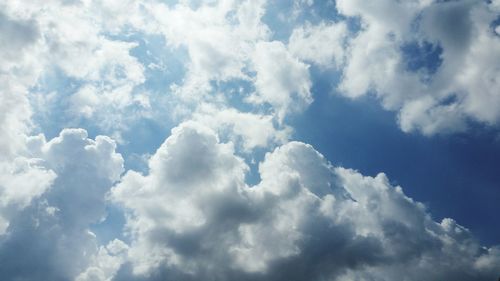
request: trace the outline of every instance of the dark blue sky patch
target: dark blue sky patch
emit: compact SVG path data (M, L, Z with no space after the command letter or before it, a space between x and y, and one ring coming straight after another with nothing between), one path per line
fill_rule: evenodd
M495 20L491 22L490 26L491 30L495 35L500 37L500 34L496 32L496 28L500 26L500 16L498 16Z
M406 67L407 71L415 72L424 71L426 74L431 75L437 72L442 63L442 56L443 50L441 46L432 44L425 41L421 43L413 41L415 42L409 42L404 44L400 47Z

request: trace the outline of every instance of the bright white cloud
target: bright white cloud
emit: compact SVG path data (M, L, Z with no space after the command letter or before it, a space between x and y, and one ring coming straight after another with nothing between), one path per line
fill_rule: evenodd
M112 280L117 271L120 267L125 261L128 249L128 246L121 240L116 239L108 243L108 245L99 247L99 249L92 259L90 266L84 271L78 275L75 281L105 281Z
M279 126L272 115L266 115L262 114L241 112L231 108L219 108L209 104L205 104L200 106L197 112L193 114L192 119L209 127L230 139L236 144L241 144L243 151L250 152L255 148L265 148L277 144L281 144L285 142L291 137L292 129L287 126Z
M10 163L0 162L0 236L4 234L9 226L10 220L13 217L20 211L28 206L35 199L39 197L51 186L56 176L54 172L40 166L39 159L28 159L19 157L14 159Z
M416 1L399 2L395 1L373 1L368 5L359 1L337 1L337 10L347 16L359 16L362 24L361 31L350 40L344 73L339 89L344 94L350 97L358 97L374 91L385 108L399 112L400 127L407 132L417 130L427 135L463 131L467 128L468 119L493 125L498 123L500 114L498 102L500 85L497 78L500 74L499 64L500 60L495 50L500 49L500 42L492 30L490 25L498 14L498 8L494 3L463 1L446 2ZM438 65L437 59L443 60L435 71L427 69L423 66L417 71L409 70L403 49L405 44L414 44L422 49L426 42L443 49L438 58L420 58L422 65L430 59ZM409 56L417 56L420 54L410 53Z
M253 61L256 72L257 72L255 81L256 93L249 97L249 101L255 103L266 103L271 105L275 111L280 121L282 121L287 113L301 111L305 109L312 101L312 95L310 91L311 85L308 66L291 55L284 44L278 41L271 42L259 42L253 55Z
M127 208L127 227L132 240L127 263L134 269L129 273L147 279L151 276L170 276L182 280L212 276L218 280L278 280L326 278L337 280L364 280L369 276L374 280L398 280L405 273L409 280L437 280L455 278L482 280L494 278L500 268L496 262L499 258L497 248L482 248L469 231L448 218L439 223L434 221L423 205L405 196L401 188L392 186L384 173L369 178L353 170L331 166L324 157L308 145L297 142L289 143L268 154L259 167L261 182L252 188L245 184L244 177L247 167L234 153L231 144L220 143L215 133L203 126L190 122L178 126L150 160L148 175L129 171L112 190L111 199Z
M61 126L67 126L73 118L86 118L101 119L95 123L107 130L122 129L121 119L126 117L118 112L140 104L135 102L137 93L134 88L145 81L143 65L129 53L137 44L109 38L106 34L112 32L111 28L103 24L105 14L100 15L92 14L94 6L91 2L46 1L42 4L35 1L20 5L10 2L2 4L2 13L0 21L3 21L0 41L2 66L2 80L10 80L6 91L8 95L15 95L18 103L17 116L24 116L22 122L28 121L31 113L26 98L37 99L39 104L53 108L61 104L71 104L66 110L67 117ZM94 92L92 96L100 102L89 103L92 97L81 97L80 91L88 91L91 87ZM75 82L63 89L56 83L66 83L70 78ZM27 94L30 87L36 88L37 96ZM42 111L45 109L35 107L35 111ZM11 128L16 122L8 122ZM16 132L13 127L6 131ZM10 99L1 102L7 103Z
M189 59L186 63L188 68L183 84L176 88L177 95L186 100L198 99L201 97L210 98L206 96L210 90L208 83L213 80L218 81L225 81L236 78L248 79L248 75L244 71L255 44L259 40L267 38L269 28L260 22L263 12L264 1L220 1L212 5L208 3L195 8L187 4L179 3L172 8L164 4L158 4L150 6L153 15L158 22L151 32L161 32L165 37L168 45L175 48L182 47L186 48L189 54Z
M315 26L309 23L304 26L295 29L289 39L288 47L291 53L296 57L302 60L312 62L324 67L333 65L334 66L339 67L343 64L344 58L345 43L347 36L347 27L344 22L330 24L324 23Z

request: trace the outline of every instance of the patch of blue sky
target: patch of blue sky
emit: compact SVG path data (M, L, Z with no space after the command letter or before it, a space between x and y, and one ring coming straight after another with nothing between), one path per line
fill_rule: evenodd
M304 24L308 22L312 24L318 24L321 22L336 22L345 17L339 15L337 10L336 10L334 1L313 1L311 7L305 2L309 1L277 1L268 6L265 14L262 18L262 21L270 27L272 31L272 40L278 40L286 43L293 31L294 27ZM352 27L352 30L358 30L359 26L356 19L349 19L347 22L349 27ZM295 5L301 5L298 7Z
M262 148L258 147L253 150L251 154L247 154L241 155L245 160L248 166L249 166L249 170L246 175L245 179L246 183L250 186L253 186L259 183L261 179L260 174L258 168L259 168L259 164L264 160L266 153L270 152L273 150L269 148Z
M423 76L424 82L430 82L432 75L437 72L442 63L442 56L443 50L441 46L437 44L433 44L426 41L422 42L413 41L403 44L400 48L407 71L414 72L420 72Z
M170 135L170 130L175 125L167 121L164 125L152 119L144 118L130 124L130 128L122 133L122 137L128 141L122 143L117 147L117 151L124 157L125 163L125 169L131 169L136 171L143 172L147 170L146 161L148 155L152 155L160 146L166 138Z
M143 34L137 38L138 46L131 50L131 55L135 57L146 67L145 71L146 80L143 86L147 89L156 92L160 92L164 93L172 83L180 84L186 73L186 64L189 60L189 56L187 50L181 47L176 48L167 46L167 43L162 35L145 35Z
M110 242L115 239L119 239L127 243L130 243L130 237L125 234L124 229L126 220L123 211L120 207L111 204L107 204L105 209L106 215L105 219L101 222L90 225L90 230L96 235L97 243L100 245L106 245Z

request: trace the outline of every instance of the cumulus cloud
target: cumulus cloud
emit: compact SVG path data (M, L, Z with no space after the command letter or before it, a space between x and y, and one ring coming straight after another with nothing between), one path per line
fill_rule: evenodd
M350 17L358 17L361 22L361 30L350 39L347 49L346 63L339 89L344 95L355 98L371 92L375 93L385 108L399 112L398 118L402 131L419 131L426 135L462 131L466 130L470 120L496 126L499 120L498 101L500 85L498 83L500 57L496 51L500 46L500 42L492 27L492 23L498 15L498 6L492 2L472 1L447 1L443 2L423 1L374 1L368 5L359 1L336 1L338 12ZM429 60L437 65L427 65ZM414 61L408 61L408 57L412 57Z
M151 5L150 9L158 23L149 28L147 32L160 32L165 38L167 45L172 48L185 48L190 58L185 62L188 68L182 82L171 86L172 92L184 102L198 103L201 99L207 102L219 101L221 93L214 90L211 83L217 83L238 80L252 82L256 90L250 97L243 95L249 103L271 105L271 113L281 121L288 114L301 111L313 101L310 91L311 84L307 65L292 56L285 45L278 41L269 42L270 32L269 27L261 21L265 11L266 1L220 1L212 4L202 3L195 5L181 2L171 7L164 4Z
M189 55L189 60L185 62L188 67L183 83L175 87L175 93L184 100L196 100L201 97L209 99L210 88L209 81L225 81L236 78L249 79L245 69L248 65L249 58L256 42L268 37L268 27L259 21L264 12L265 1L221 1L211 4L202 2L198 5L189 5L189 2L181 2L172 7L158 3L151 6L152 14L158 23L149 28L150 32L158 32L164 36L168 45L174 48L186 48Z
M271 105L276 112L279 120L283 120L287 113L300 111L306 108L312 101L312 95L310 91L311 86L311 82L308 69L308 65L293 57L286 48L284 44L278 41L271 42L259 42L253 55L253 62L257 73L255 81L256 93L248 98L249 101L255 103L266 103Z
M32 113L27 96L28 88L32 86L35 82L39 67L37 61L29 54L36 46L40 38L39 29L35 21L21 17L17 17L6 14L3 8L0 14L0 126L0 160L4 160L4 158L15 156L18 151L22 148L23 135L27 133L29 128L28 122Z
M114 29L104 25L102 15L94 13L94 5L88 1L44 1L43 5L36 0L19 6L13 2L2 3L0 47L0 60L2 60L2 73L0 79L8 81L6 89L2 89L8 95L13 95L19 105L8 111L25 111L15 115L24 117L21 123L25 124L29 119L31 111L28 101L38 99L38 103L33 102L36 112L46 110L46 107L56 108L62 104L69 104L64 112L57 111L66 116L60 127L67 126L72 119L88 118L100 119L99 126L105 129L121 129L123 114L118 112L134 106L141 107L136 101L136 87L145 81L143 65L129 53L137 44L108 36ZM91 98L81 96L89 94L89 88L94 92L90 95L98 99L100 103L92 102ZM59 84L70 84L62 89ZM44 108L37 108L36 104L41 104ZM12 127L15 122L7 122ZM10 98L2 102L8 103ZM53 115L48 117L54 121ZM80 94L83 90L86 94Z
M39 159L30 159L22 157L18 157L9 162L0 162L0 235L4 234L9 225L9 221L16 213L29 205L33 199L37 198L45 192L52 184L56 176L53 171L40 166Z
M205 104L199 106L197 111L193 114L192 119L209 127L216 131L221 135L231 140L246 152L250 152L255 148L264 148L272 146L274 144L281 144L290 139L293 130L287 126L279 126L272 115L242 112L232 108L222 108L209 104Z
M17 170L10 175L2 175L0 212L9 216L9 225L0 236L0 275L5 280L72 280L86 267L97 246L96 237L89 229L91 224L99 222L105 215L105 194L121 174L123 167L123 158L115 152L116 144L107 137L99 136L94 140L88 138L85 129L66 129L57 137L47 142L42 136L32 137L27 141L33 160L19 163ZM20 206L15 212L4 211L4 201L11 205L16 204ZM37 167L29 163L38 161Z
M426 135L467 130L469 120L496 126L500 120L499 71L500 61L498 27L499 1L474 2L470 1L335 1L340 17L332 20L304 21L290 29L288 42L282 42L264 20L269 1L179 1L174 4L156 1L35 1L21 3L10 1L0 5L0 279L10 280L218 280L402 280L493 280L500 271L500 247L484 247L466 228L449 218L436 222L424 205L406 196L400 186L393 186L383 172L373 178L343 167L334 167L310 145L293 141L293 129L287 125L288 116L302 112L313 102L311 64L341 72L339 92L354 99L373 92L386 109L395 111L402 131L419 131ZM124 162L114 141L106 136L89 137L85 129L66 129L48 142L43 135L28 136L46 129L34 115L46 112L56 128L86 120L96 131L128 130L132 119L147 117L160 124L179 121L173 117L167 121L152 115L153 110L180 115L181 123L148 160L144 171L124 170ZM156 52L182 53L180 80L157 86L144 66L144 56L154 57L144 42L156 36L165 40ZM257 149L270 151L259 165L257 184L251 185L245 180L251 170L242 156L252 155ZM113 237L104 238L91 230L106 219L107 208L115 208L125 221L124 229L116 222L107 222ZM314 1L294 1L291 24L302 18L297 9L314 6ZM152 102L148 87L156 87L169 106ZM228 93L232 82L239 90Z
M294 56L302 60L311 62L324 67L333 65L339 67L343 64L345 45L348 33L347 25L342 22L329 24L324 22L317 25L313 25L309 23L305 25L294 29L290 37L288 45L289 50Z
M290 142L267 154L259 169L261 180L255 187L246 185L243 178L248 166L236 156L230 143L221 143L213 131L196 123L188 122L177 127L150 160L148 174L128 171L111 191L111 199L127 209L127 228L131 241L127 259L114 280L153 280L165 278L176 280L196 280L200 278L211 280L401 280L401 276L406 276L406 280L438 280L447 279L470 280L493 280L498 271L498 248L483 248L469 231L451 219L435 222L423 205L407 197L399 186L392 186L384 173L371 178L353 170L333 166L309 145L298 142Z

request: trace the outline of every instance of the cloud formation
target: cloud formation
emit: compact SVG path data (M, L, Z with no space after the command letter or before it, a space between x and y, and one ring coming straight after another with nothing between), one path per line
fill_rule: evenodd
M500 58L495 50L500 49L500 41L492 26L499 12L498 2L492 1L445 1L441 2L427 1L375 1L367 5L361 1L337 1L336 5L339 12L348 17L358 17L361 23L360 31L349 39L346 62L342 80L339 86L340 92L350 97L358 97L374 91L385 108L399 112L397 121L404 132L419 131L426 135L465 131L470 120L496 126L499 121L498 101L500 85L497 78L500 73L499 64ZM436 66L426 65L426 55L433 55ZM407 61L410 56L415 61Z
M372 177L344 167L335 167L309 144L295 141L290 121L306 111L323 88L315 86L315 71L329 74L337 93L354 99L373 94L385 109L395 112L395 118L404 132L416 131L428 136L467 131L472 121L496 129L500 120L500 70L499 1L378 0L374 1L340 0L321 6L328 11L315 11L316 0L289 2L290 14L270 11L285 9L272 1L231 0L213 1L33 0L0 2L0 279L9 281L62 280L90 281L171 280L495 280L500 272L500 246L485 247L469 230L449 217L437 222L424 205L408 197L382 173ZM146 164L142 171L128 169L124 159L133 159L129 143L142 137L140 129L149 125L161 142L168 128L174 127L158 149L151 142L141 147Z
M211 280L302 280L310 279L333 280L398 280L404 274L408 280L439 280L446 279L469 280L493 280L499 269L499 249L482 247L469 231L451 219L435 222L423 205L407 197L399 186L392 186L384 173L370 178L353 170L331 166L326 159L309 145L298 142L290 142L267 154L259 169L261 180L256 186L245 185L244 176L248 166L234 154L231 144L219 142L216 134L204 126L190 122L177 127L149 161L149 171L145 174L129 171L112 190L110 198L127 210L127 230L132 240L125 265L115 280L129 280L128 274L137 275L138 280L153 280L165 278L176 280L196 280L200 278Z
M7 214L10 220L8 226L0 236L0 276L5 280L71 280L86 267L92 254L96 251L97 243L95 235L90 231L90 225L99 222L105 215L105 194L119 177L123 169L123 158L115 152L116 144L107 137L99 136L94 140L88 139L86 131L81 129L65 129L58 137L46 142L42 135L28 139L28 146L33 157L30 162L38 161L37 167L26 163L7 178L3 175L2 193L0 193L1 203L6 201L11 205L17 203L18 211L13 213L1 209L2 215Z

